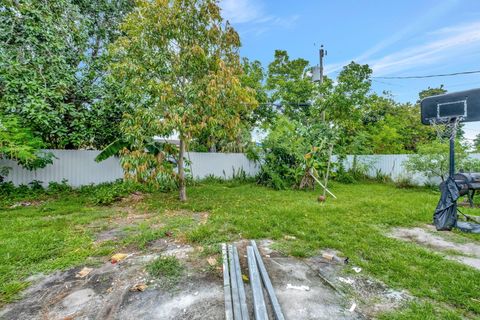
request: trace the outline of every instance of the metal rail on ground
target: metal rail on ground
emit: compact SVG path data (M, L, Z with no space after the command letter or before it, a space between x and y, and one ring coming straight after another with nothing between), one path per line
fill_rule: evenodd
M240 303L239 293L235 266L234 261L233 247L232 245L228 245L229 268L230 272L231 294L232 298L233 310L234 319L237 320L242 320L241 304Z
M239 258L238 251L235 245L233 245L233 260L235 269L236 277L238 292L240 306L242 318L244 320L249 320L249 317L247 304L246 299L245 288L243 282Z
M231 287L229 270L227 245L222 243L223 272L224 284L224 290L225 312L225 316L226 320L233 320L233 309L231 291Z
M269 276L258 249L255 241L252 239L251 243L256 259L257 264L259 269L261 278L268 294L272 307L275 319L279 320L283 320L285 319L279 303Z
M254 310L255 320L268 320L268 315L264 298L262 285L255 255L254 250L252 246L248 246L247 249L248 266L253 298Z

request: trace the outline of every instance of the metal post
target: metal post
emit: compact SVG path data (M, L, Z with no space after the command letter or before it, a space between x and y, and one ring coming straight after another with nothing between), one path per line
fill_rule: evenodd
M450 138L450 158L449 175L452 179L453 178L455 169L455 149L454 151L455 143L455 136L453 133L452 136Z
M319 79L319 85L321 88L321 86L323 82L323 74L324 70L323 63L323 59L326 54L326 52L323 47L323 45L321 45L321 47L319 51L319 56L320 60L319 65L319 74L320 72ZM322 110L321 114L321 118L322 122L325 122L325 110Z
M453 129L450 138L449 143L450 141L449 167L449 175L452 179L455 173L455 138L457 130L457 119L455 118L450 121L452 121Z

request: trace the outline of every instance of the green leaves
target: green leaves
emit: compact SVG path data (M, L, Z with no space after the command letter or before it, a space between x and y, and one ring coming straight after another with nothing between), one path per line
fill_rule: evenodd
M0 158L6 158L18 161L20 164L28 169L32 169L44 167L48 164L52 163L53 158L53 154L39 151L44 145L41 139L34 137L31 131L27 128L22 127L18 118L14 116L4 116L0 115Z
M208 132L214 137L231 138L238 134L243 115L254 109L257 103L252 89L245 88L240 81L242 71L238 54L239 38L234 29L220 17L217 1L211 0L184 0L168 1L164 0L150 1L137 1L137 8L127 16L121 26L123 34L110 48L112 58L109 68L113 80L118 86L122 100L133 108L125 115L121 127L123 135L131 148L124 156L127 172L133 172L139 169L146 174L140 179L157 179L155 173L162 172L165 158L159 159L148 156L145 150L149 141L155 136L169 136L175 132L182 141L188 142ZM176 161L183 160L182 149ZM184 179L179 171L180 180ZM135 174L132 178L139 178Z
M292 119L302 121L307 117L311 116L310 107L305 105L315 99L318 94L317 90L318 86L311 81L310 77L306 76L309 69L309 61L301 59L290 60L287 52L282 50L275 50L275 60L268 65L268 75L266 83L266 88L271 91L270 101L284 105L284 114Z
M18 115L23 125L27 126L51 148L101 147L117 136L115 129L119 121L116 103L104 104L110 87L105 85L105 46L118 35L117 23L131 7L131 0L110 1L104 0L94 1L72 0L42 1L25 0L27 1L7 1L0 12L0 113Z

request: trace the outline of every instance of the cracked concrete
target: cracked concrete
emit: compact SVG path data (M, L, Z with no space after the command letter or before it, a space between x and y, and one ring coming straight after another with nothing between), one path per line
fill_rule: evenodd
M33 283L23 294L20 300L4 307L0 312L0 319L163 319L185 319L189 320L212 319L224 319L224 300L221 262L218 256L216 265L210 265L206 258L200 255L200 248L178 243L170 238L153 241L146 252L131 252L126 259L114 264L108 261L95 268L83 278L78 278L77 274L84 266L80 266L64 271L58 271L48 275L37 275L30 278ZM257 242L286 318L293 319L364 319L362 302L338 292L325 283L318 275L319 271L325 272L330 268L329 276L333 282L344 266L318 262L321 256L305 260L285 256L271 248L272 241L266 240ZM151 278L145 270L147 264L160 255L176 256L185 268L183 275L177 284L172 287L163 286L163 278ZM388 298L388 288L382 285L381 290L372 290L375 286L362 282L360 275L352 286L353 290L374 291L371 297L378 300L378 296L384 296L382 307L370 312L369 316L398 306L402 298ZM245 253L248 241L237 242L243 274L248 275ZM252 299L248 281L246 283L247 300L253 320ZM145 291L130 290L140 283L147 285ZM348 311L355 300L360 305L354 312ZM389 299L395 302L390 304L385 303Z

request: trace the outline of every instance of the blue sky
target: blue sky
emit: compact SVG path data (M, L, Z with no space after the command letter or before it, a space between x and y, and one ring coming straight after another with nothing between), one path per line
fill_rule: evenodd
M326 73L331 77L335 77L341 67L353 60L359 63L367 63L373 68L373 76L403 76L436 74L475 70L480 70L480 0L413 0L391 1L369 0L339 0L335 1L319 0L222 0L223 16L231 22L239 33L242 40L241 54L251 59L260 60L265 68L272 59L275 49L286 49L292 58L302 57L310 61L313 65L318 63L318 49L320 44L324 44L328 52L326 59ZM457 91L472 88L480 87L480 74L450 77L408 80L374 79L372 88L379 93L385 90L390 91L396 100L404 102L417 100L418 92L429 86L438 86L443 83L448 91ZM472 123L465 126L467 137L471 139L480 131L480 123Z

